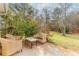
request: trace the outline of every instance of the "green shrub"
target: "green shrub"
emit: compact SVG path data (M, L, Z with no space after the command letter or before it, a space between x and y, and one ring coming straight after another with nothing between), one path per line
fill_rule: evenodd
M20 36L24 35L24 21L19 20L15 21L17 20L14 20L14 25L15 29L13 34L16 35L22 35Z
M13 34L21 35L25 35L27 37L33 36L34 34L38 33L39 29L38 31L38 22L34 20L24 20L20 21L16 21L14 28L15 26L15 33Z
M26 36L26 37L31 36L32 36L37 33L38 33L39 29L38 31L38 22L34 20L30 20L32 21L26 21L25 23L25 27L24 32Z

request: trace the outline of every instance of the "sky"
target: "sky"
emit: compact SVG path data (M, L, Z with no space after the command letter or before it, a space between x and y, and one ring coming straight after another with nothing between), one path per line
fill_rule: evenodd
M56 3L31 3L33 4L29 4L31 5L36 9L38 9L39 13L38 11L38 15L42 14L44 16L43 12L42 11L43 8L47 7L48 8L50 13L51 13L50 10L53 12L54 8L55 8L60 4ZM72 12L73 11L78 11L79 9L79 3L71 3L71 5L69 9L68 10L68 14ZM50 14L50 16L51 16L51 15Z
M35 8L39 10L40 12L44 7L48 7L51 8L52 11L56 6L57 8L58 4L56 3L31 3L33 4L29 4L31 5ZM72 2L70 11L79 10L79 3L73 3Z
M52 7L53 8L57 6L59 4L55 3L31 3L32 6L36 8L41 9L44 7ZM79 3L71 3L71 7L74 8L79 8Z

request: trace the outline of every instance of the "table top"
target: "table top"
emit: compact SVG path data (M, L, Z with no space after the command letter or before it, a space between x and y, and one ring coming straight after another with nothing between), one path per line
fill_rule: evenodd
M26 40L33 42L31 41L35 41L39 40L33 37L29 37L25 39L28 39Z

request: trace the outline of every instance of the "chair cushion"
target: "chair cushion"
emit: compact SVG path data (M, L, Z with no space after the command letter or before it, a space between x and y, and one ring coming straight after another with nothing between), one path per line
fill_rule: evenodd
M6 38L9 39L13 39L13 35L9 34L6 34Z

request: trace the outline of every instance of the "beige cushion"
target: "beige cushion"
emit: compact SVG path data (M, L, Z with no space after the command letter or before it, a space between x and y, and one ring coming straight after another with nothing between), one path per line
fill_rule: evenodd
M13 37L17 40L20 40L21 38L21 36L15 36Z
M19 40L23 37L19 36L14 36L10 34L6 34L6 38L12 40Z
M6 34L6 38L8 39L12 39L12 40L16 38L12 37L14 36L10 34Z

